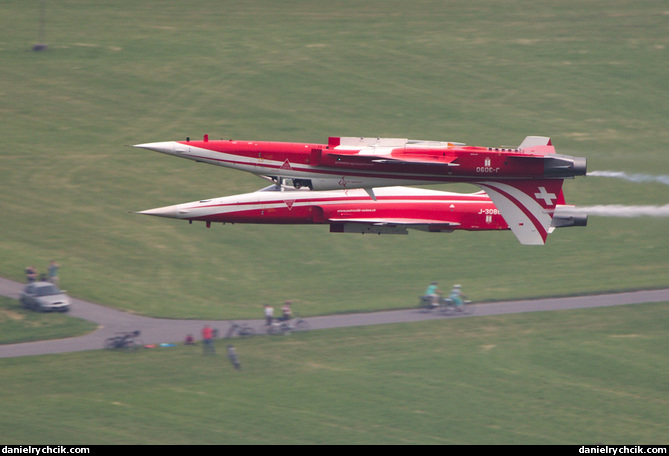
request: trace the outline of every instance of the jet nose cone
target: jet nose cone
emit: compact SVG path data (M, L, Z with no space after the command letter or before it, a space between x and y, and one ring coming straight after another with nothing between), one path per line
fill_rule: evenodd
M176 153L176 147L177 143L173 141L167 141L165 142L160 142L140 144L134 145L133 147L141 148L158 152L166 154L173 155Z
M188 215L188 211L184 209L179 205L169 206L142 211L136 212L138 214L155 216L169 218L173 218L177 219L184 218Z

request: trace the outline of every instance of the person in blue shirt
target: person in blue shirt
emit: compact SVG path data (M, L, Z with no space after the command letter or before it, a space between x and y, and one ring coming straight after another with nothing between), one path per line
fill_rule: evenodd
M431 306L435 307L439 304L439 300L441 293L438 287L438 283L434 280L427 288L425 294L430 301Z
M456 284L451 291L449 297L453 302L456 308L457 309L461 309L463 305L465 297L462 293L461 286L460 284Z

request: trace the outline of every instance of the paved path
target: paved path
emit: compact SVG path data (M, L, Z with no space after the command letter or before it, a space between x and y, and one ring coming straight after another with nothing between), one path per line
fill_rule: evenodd
M105 339L119 332L141 330L141 340L146 344L157 344L184 340L186 334L191 334L198 339L204 325L208 324L219 330L223 336L229 328L229 321L197 320L178 320L151 318L135 315L110 308L76 299L72 299L71 316L98 323L98 329L87 335L72 338L5 345L0 345L0 358L71 352L101 349ZM311 330L345 327L420 321L438 318L461 318L471 316L484 316L541 311L587 308L655 302L669 301L669 289L629 292L575 297L499 302L472 305L473 311L472 315L442 316L438 313L426 312L419 309L397 310L366 313L313 317L307 319ZM23 284L0 278L0 295L18 299ZM237 322L248 324L255 328L258 333L264 333L264 320L248 320Z

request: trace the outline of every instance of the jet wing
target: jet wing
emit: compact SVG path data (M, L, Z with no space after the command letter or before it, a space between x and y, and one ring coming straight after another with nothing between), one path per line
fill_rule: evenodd
M451 157L419 156L404 154L395 156L382 154L358 154L328 153L327 155L338 160L347 160L365 163L373 163L418 165L441 166L460 166L454 162L458 157L450 156Z
M398 218L389 219L377 218L329 218L328 222L345 223L356 223L380 226L389 226L402 225L406 226L417 225L437 225L447 227L457 227L461 223L443 221L443 220L416 219Z
M451 232L460 223L454 223L436 220L416 219L405 219L401 218L393 219L365 218L344 218L331 218L327 220L330 222L330 232L348 233L397 234L408 234L408 229L414 229L429 232Z
M439 159L422 157L420 158L416 157L402 156L403 157L380 158L372 161L378 163L403 164L438 166L447 166L451 167L459 165L453 162L458 158L456 157L437 157Z
M477 185L487 193L521 244L530 245L544 245L547 237L552 230L552 223L556 205L560 202L563 179L543 179L541 180L518 180L477 182Z

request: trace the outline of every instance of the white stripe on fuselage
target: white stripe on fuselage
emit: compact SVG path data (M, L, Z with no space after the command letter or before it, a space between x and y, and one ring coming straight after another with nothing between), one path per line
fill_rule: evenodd
M248 211L261 209L284 208L288 203L290 208L317 205L333 205L357 202L374 203L365 191L361 189L352 190L336 190L319 192L307 190L275 191L261 191L182 204L173 207L177 214L181 210L189 211L181 218L195 218L216 213L221 214L241 211ZM464 194L398 187L387 187L374 190L377 199L390 198L402 198L397 202L420 204L428 203L449 204L458 204L468 202L487 202L493 204L486 195L481 193Z

